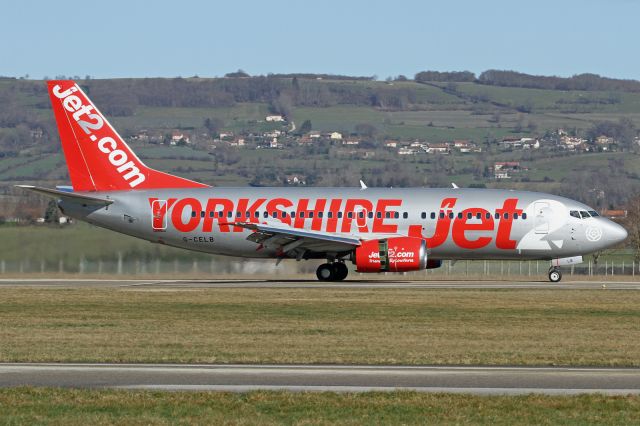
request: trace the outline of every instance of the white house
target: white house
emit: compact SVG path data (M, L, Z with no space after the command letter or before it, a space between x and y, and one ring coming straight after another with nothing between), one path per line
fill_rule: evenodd
M285 121L282 115L269 115L271 116L266 116L265 119L268 122L280 122Z
M337 132L334 132L330 133L330 139L333 140L342 140L343 137L341 133Z

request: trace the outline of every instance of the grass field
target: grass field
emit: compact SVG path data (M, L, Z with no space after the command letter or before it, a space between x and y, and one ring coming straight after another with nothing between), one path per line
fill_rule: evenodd
M5 424L104 425L109 424L146 425L184 424L286 425L371 424L401 425L412 424L453 424L530 425L551 424L574 425L606 425L637 424L640 420L640 396L607 397L598 395L573 396L569 397L532 395L512 397L506 396L481 397L468 395L428 394L405 392L347 394L319 393L258 392L242 394L204 392L187 393L108 390L85 390L33 388L0 389L0 422Z
M640 293L629 291L486 290L344 289L246 289L142 288L133 286L116 289L71 289L3 288L0 309L0 361L33 362L147 362L381 364L544 365L640 366Z

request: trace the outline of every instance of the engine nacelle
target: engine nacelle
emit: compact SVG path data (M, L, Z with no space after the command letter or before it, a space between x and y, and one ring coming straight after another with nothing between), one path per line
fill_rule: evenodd
M355 251L354 262L357 268L357 272L403 272L427 269L427 249L425 240L420 238L408 237L394 237L392 238L364 241Z

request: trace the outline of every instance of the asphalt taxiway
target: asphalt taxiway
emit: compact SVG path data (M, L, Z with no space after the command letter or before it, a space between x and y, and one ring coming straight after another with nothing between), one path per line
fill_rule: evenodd
M426 392L439 392L507 395L537 393L554 395L565 394L599 393L611 395L640 394L640 369L527 367L372 366L294 365L182 365L160 364L0 364L0 387L25 386L51 386L60 387L145 389L179 391L209 390L242 392L254 390L321 391L349 392L407 390Z
M556 290L581 290L596 289L619 290L640 290L640 281L604 280L605 281L569 280L558 283L552 283L543 280L535 281L442 280L404 281L362 280L355 279L338 282L321 282L314 280L274 279L263 280L257 279L231 279L189 280L154 279L83 279L39 278L5 278L0 280L0 288L4 286L12 286L83 288L159 288L187 289L192 288L293 288L302 289L306 288L363 289L391 289L395 288L410 289L533 289Z

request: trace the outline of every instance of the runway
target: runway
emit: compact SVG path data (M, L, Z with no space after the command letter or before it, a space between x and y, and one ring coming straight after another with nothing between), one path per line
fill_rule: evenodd
M360 280L356 279L339 282L320 282L315 280L271 279L267 280L251 279L174 280L162 279L97 279L23 278L5 278L0 280L0 288L5 286L20 287L107 288L164 288L181 289L204 288L235 288L320 289L425 289L522 289L573 290L605 289L610 290L640 290L640 282L636 281L605 280L603 281L567 280L560 283L552 283L543 280L537 281L508 281L450 280L423 280L419 281L395 280L386 281L382 280Z
M291 365L184 365L158 364L0 364L0 387L10 387L26 385L63 387L141 389L180 391L198 391L202 390L244 392L254 390L321 391L350 392L407 390L429 392L467 393L483 395L501 394L506 395L537 393L554 395L565 394L600 393L611 395L630 394L640 394L640 369L524 367L371 366Z

